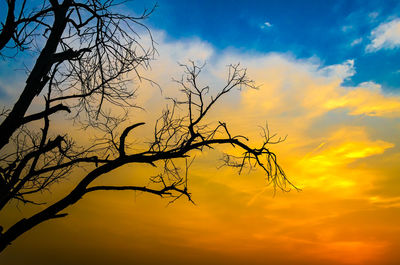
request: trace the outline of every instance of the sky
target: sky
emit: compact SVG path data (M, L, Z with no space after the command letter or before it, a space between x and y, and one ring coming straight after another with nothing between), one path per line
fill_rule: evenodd
M260 127L268 123L271 132L288 139L272 147L289 178L302 191L276 192L267 184L262 170L239 174L232 168L220 167L221 151L235 152L228 147L196 154L196 159L190 170L189 186L196 206L182 198L168 206L168 201L148 194L123 192L108 192L89 195L68 210L69 217L42 224L16 241L0 257L1 264L266 264L367 264L394 265L400 262L400 162L400 1L189 1L159 0L155 11L146 22L157 44L158 55L144 74L160 84L162 91L147 84L139 84L137 101L146 111L137 110L132 114L135 121L154 120L161 112L166 103L163 98L179 94L177 86L170 80L183 74L177 62L206 62L202 83L218 88L226 78L228 64L239 63L248 69L248 75L259 85L259 89L236 92L223 99L209 117L210 122L224 120L234 133L247 135L254 144L260 141ZM22 71L7 72L10 67L16 68L21 62L0 61L0 101L5 105L18 95L17 89L24 81ZM144 183L157 169L129 165L102 177L101 183ZM125 4L124 10L139 14L145 8L151 8L154 2L138 0ZM10 215L0 217L5 223L30 214L34 209L19 209L9 205ZM54 195L58 196L73 186L74 178L55 188ZM138 129L136 141L145 138L152 126ZM60 131L67 126L59 122Z

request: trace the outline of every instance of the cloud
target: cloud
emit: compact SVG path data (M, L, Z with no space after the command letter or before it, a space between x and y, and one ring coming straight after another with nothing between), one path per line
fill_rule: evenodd
M260 27L261 29L265 29L270 28L273 26L270 22L267 21L263 23Z
M206 150L196 160L189 172L189 188L198 206L194 207L184 200L179 200L171 207L165 207L167 201L145 194L137 193L134 201L131 193L94 194L83 201L65 227L67 237L71 229L80 232L82 237L92 239L93 249L105 249L104 243L113 238L113 248L108 248L106 254L114 255L129 262L144 260L148 262L161 263L156 256L149 258L148 251L155 246L162 251L162 257L175 262L202 264L224 263L237 264L264 264L266 259L274 264L387 264L387 259L398 260L387 255L391 251L396 254L399 243L398 217L392 209L400 204L398 194L392 197L384 192L371 193L371 188L389 175L398 182L398 170L393 170L399 159L383 160L398 151L396 142L386 135L399 135L400 125L393 132L371 133L375 121L398 122L400 97L384 93L379 84L367 82L351 87L344 87L342 83L356 73L355 62L351 59L335 65L325 65L316 59L299 59L291 55L281 53L251 54L230 50L218 51L208 43L196 38L168 42L164 32L153 32L158 45L159 56L149 72L143 74L160 84L163 92L145 82L139 83L137 103L148 111L132 111L132 122L149 121L131 136L138 142L151 137L154 127L150 122L160 115L162 106L166 104L164 97L179 94L179 87L170 77L180 78L183 69L177 65L190 59L207 64L199 78L200 85L209 85L211 93L226 82L226 65L239 62L248 69L249 76L259 85L259 89L235 92L223 98L210 115L206 123L216 121L226 121L231 130L250 137L249 144L254 145L260 137L258 127L268 121L271 131L289 137L284 143L269 146L278 156L279 161L289 177L304 192L277 193L273 199L272 187L266 187L265 176L260 170L240 175L230 168L217 169L220 152ZM156 168L133 165L115 172L108 180L113 182L122 179L133 185L148 184L147 176L157 175ZM41 238L50 242L54 233L51 227L42 227ZM56 248L64 249L76 241L71 235ZM104 220L101 233L93 234L93 228L100 224L95 220ZM31 249L32 241L27 237L22 249ZM386 173L376 164L377 160L386 162L381 164L391 173ZM342 124L343 119L357 120L357 124ZM331 112L337 112L339 122L330 119ZM81 241L77 247L87 248L87 241ZM329 126L323 127L317 121L322 118ZM185 256L176 258L177 250ZM101 209L109 209L106 217ZM285 263L281 260L292 259Z
M291 118L301 115L302 119L319 117L330 111L341 108L349 110L349 115L361 115L387 117L400 117L400 96L385 94L380 85L373 82L365 82L353 87L345 87L341 83L355 74L354 60L348 60L340 64L323 66L310 60L294 60L282 54L269 54L248 60L249 72L256 73L254 78L262 84L259 91L247 91L243 93L243 99L248 108L264 109L270 112L271 116L291 113ZM230 55L230 57L243 62L242 58L236 58ZM261 98L267 99L255 104Z
M366 50L368 52L374 52L381 49L392 49L396 48L400 46L400 19L398 18L393 20L385 23L380 24L379 26L372 30L371 35L371 43L367 45Z
M393 207L398 205L398 197L391 198L384 191L379 194L371 194L370 190L378 181L388 178L375 162L396 152L396 143L387 138L387 134L370 133L376 124L365 122L373 120L396 122L400 114L400 97L384 93L380 85L372 82L367 82L351 87L345 87L342 83L356 73L355 60L347 60L339 64L325 65L315 58L300 59L288 54L278 53L252 54L229 50L217 51L208 43L196 38L176 41L167 41L163 32L156 32L155 38L159 44L159 57L147 75L162 86L162 95L157 88L143 87L139 89L139 98L148 112L133 117L140 122L159 115L159 109L165 104L164 97L179 94L179 86L171 81L171 77L179 78L183 72L176 62L186 63L188 59L208 63L199 77L200 86L209 85L211 93L222 86L226 80L226 65L240 62L243 67L247 67L249 76L259 85L259 89L234 92L223 99L210 114L206 123L216 121L225 121L233 132L249 136L252 145L260 138L258 125L264 125L267 119L272 132L289 136L284 143L270 146L271 150L277 153L280 162L289 177L303 192L279 193L272 199L272 188L265 185L265 176L260 170L238 176L232 168L217 169L219 154L215 151L204 151L203 156L199 155L190 170L190 188L198 207L193 207L182 200L166 210L164 201L143 194L133 206L129 202L118 197L111 204L99 196L95 201L112 208L114 220L135 220L135 225L119 223L105 227L107 233L118 240L115 246L131 246L128 254L140 248L131 244L151 246L152 242L162 242L162 249L167 253L173 253L180 245L191 246L184 251L201 257L201 264L216 260L209 253L226 254L225 262L241 264L241 257L248 263L263 264L266 259L281 262L283 257L290 257L295 260L286 264L322 264L384 264L388 257L380 254L397 247L399 235L398 230L389 231L398 224L398 218L378 218L381 205ZM147 169L135 169L137 175L143 175L143 183L146 183ZM130 176L133 168L128 168L114 177ZM338 112L340 122L331 120L328 115L333 112ZM399 159L384 164L385 168L392 169ZM358 124L342 124L343 120L349 119L353 121L358 118ZM324 127L315 122L322 118L330 126ZM135 208L126 219L126 209ZM139 131L134 134L136 140L142 136ZM392 177L397 179L397 171L393 170ZM364 209L370 215L360 215ZM143 132L147 137L152 131ZM399 128L391 133L398 134Z
M362 115L375 116L396 117L400 117L400 96L389 96L384 94L382 90L380 85L373 82L364 82L358 86L347 91L340 97L334 98L327 100L325 105L329 109L339 108L343 107L350 110L350 115Z
M217 60L217 64L213 66L213 71L217 72L230 62L239 62L248 68L249 76L259 84L259 90L245 90L240 95L240 101L233 106L229 106L226 100L224 107L218 110L215 117L223 117L231 127L243 132L252 139L257 139L259 135L257 125L264 125L267 120L272 131L288 138L284 143L273 147L279 154L289 172L296 176L294 183L307 190L318 189L328 192L340 190L350 193L359 193L371 187L378 177L364 168L349 170L352 164L379 156L385 156L388 151L396 147L397 143L387 139L385 135L371 134L374 125L367 122L369 120L384 120L395 122L400 115L400 97L396 95L386 94L378 83L365 82L353 87L344 86L343 82L355 74L354 60L347 60L340 64L324 66L316 59L298 59L286 54L279 53L257 54L249 54L226 52ZM247 203L252 205L265 193L259 189L256 197L252 196ZM357 126L346 123L349 121L357 121ZM223 78L223 73L214 75ZM334 112L335 119L330 121ZM239 190L243 188L242 182ZM319 124L323 121L324 125Z
M168 42L163 39L163 35L158 35L160 59L155 63L150 75L163 86L163 95L151 88L140 93L153 93L146 97L145 109L150 110L149 114L160 113L152 110L163 107L162 97L178 95L178 86L170 81L172 77L179 78L183 72L176 62L184 62L190 59L208 62L200 79L201 85L209 85L212 91L224 84L227 72L226 65L239 62L248 69L249 77L255 80L259 86L259 90L247 90L227 96L209 115L209 123L223 119L233 131L249 136L252 141L260 140L258 126L268 122L272 131L282 136L289 135L287 141L276 147L281 158L300 178L297 183L303 188L321 188L325 190L344 189L353 189L356 184L368 188L376 177L361 170L355 170L349 173L345 168L355 162L364 160L374 156L384 156L387 150L394 148L396 144L387 139L382 135L370 135L372 124L362 123L352 126L340 122L368 117L391 119L400 117L400 97L396 95L386 94L378 83L365 82L353 87L345 87L342 83L356 73L355 60L347 60L339 64L324 65L316 59L298 59L293 56L281 53L251 54L229 50L216 53L211 45L198 39L192 39ZM223 177L219 177L219 184L226 185L237 192L242 191L246 186L239 177L235 182L229 181L230 173L219 173ZM328 131L316 123L317 120L324 120L325 126L332 126ZM335 121L329 121L331 112L339 113ZM254 195L246 201L254 205ZM362 180L359 179L360 174L369 175ZM214 154L212 160L217 160L218 156ZM204 165L204 167L212 167L215 165ZM256 197L261 197L264 192Z
M361 38L354 39L351 43L350 45L353 46L355 46L361 43L363 39L360 37Z
M319 72L330 78L334 77L335 79L338 78L343 81L349 78L355 74L354 61L355 60L350 59L348 60L347 60L341 64L337 64L323 67Z
M312 120L338 109L348 110L348 116L355 116L400 117L400 97L395 95L386 95L382 90L380 85L372 82L366 82L354 87L346 87L341 84L355 73L354 60L346 61L342 64L323 66L311 60L297 60L282 54L269 54L250 59L240 58L230 55L224 62L230 59L241 62L249 67L249 72L256 81L261 84L258 91L249 90L242 93L242 102L247 109L267 114L271 117L280 117L285 116L286 120L297 122L306 128Z
M322 170L329 170L333 166L347 164L357 159L363 158L384 153L386 149L394 147L394 144L380 140L370 140L365 128L352 126L347 127L343 127L333 132L328 136L326 136L324 142L320 144L318 149L312 152L312 154L306 156L302 162L303 163L310 163L309 168L319 171Z

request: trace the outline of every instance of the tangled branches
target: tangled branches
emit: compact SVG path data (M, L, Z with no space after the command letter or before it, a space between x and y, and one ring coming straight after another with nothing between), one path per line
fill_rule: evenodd
M129 108L136 107L134 100L136 89L127 79L127 73L135 72L137 80L143 80L139 68L147 68L155 53L152 36L147 27L142 23L154 10L145 10L142 15L136 17L115 12L116 1L87 0L83 1L65 0L61 3L56 0L44 1L40 8L28 10L26 0L17 6L15 0L8 0L8 16L0 32L0 56L9 59L10 51L21 52L36 52L37 58L32 68L28 70L25 85L18 99L10 110L3 108L0 114L0 211L4 211L6 204L15 201L27 204L41 204L45 202L35 200L43 191L50 190L53 184L59 182L74 172L73 168L84 167L86 173L79 177L78 183L61 199L49 202L30 217L19 220L4 231L0 225L0 251L4 250L10 243L27 231L47 220L66 216L65 209L76 203L88 193L103 191L141 191L172 198L172 202L185 195L192 202L187 181L189 168L193 161L194 152L222 145L229 145L241 152L240 157L226 154L223 160L226 166L238 168L240 173L244 167L259 167L265 172L268 182L283 190L293 187L278 163L276 155L269 149L270 144L277 143L284 139L274 140L274 136L270 136L268 128L263 130L263 143L258 147L253 147L248 138L242 135L233 135L224 121L209 122L207 118L214 107L225 95L236 89L256 88L254 82L248 78L246 70L239 65L229 65L226 82L221 88L214 90L207 86L201 86L199 80L203 67L192 62L183 66L184 74L180 80L175 80L184 98L170 98L173 104L164 111L156 123L150 143L139 151L129 148L128 136L146 122L140 121L119 130L126 120ZM149 178L150 186L136 186L121 184L120 186L94 185L93 182L101 176L128 164L147 164L161 169L159 174ZM68 114L68 118L78 121L83 128L101 131L105 136L87 146L78 146L77 137L68 132L55 133L54 117L63 117L60 113ZM42 97L43 109L32 113L32 101ZM183 169L178 166L178 159L186 161ZM120 108L125 113L118 116L114 110ZM148 39L148 45L144 45L143 34Z

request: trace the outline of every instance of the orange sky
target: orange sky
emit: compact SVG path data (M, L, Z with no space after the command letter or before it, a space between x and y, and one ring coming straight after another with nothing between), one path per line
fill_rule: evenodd
M162 97L176 94L176 86L170 81L172 76L178 77L181 71L175 62L191 58L209 61L202 81L216 87L224 81L226 64L239 62L248 68L249 74L260 86L259 90L236 92L224 99L210 115L209 121L225 120L234 132L248 135L255 144L260 140L259 129L267 121L272 132L288 137L285 142L270 148L278 154L282 166L293 183L303 191L285 193L278 191L274 197L273 188L266 185L265 177L260 170L238 175L235 170L228 168L217 169L221 152L208 150L198 155L190 171L190 187L196 206L184 199L167 206L168 201L148 194L125 192L106 192L87 195L81 202L67 210L69 217L42 224L15 241L2 255L3 264L244 264L397 264L400 259L400 181L399 177L400 167L399 133L400 129L400 96L383 94L379 84L370 82L351 88L345 88L340 84L356 70L351 60L338 65L324 66L316 59L298 60L286 54L242 54L231 50L218 55L211 46L198 40L187 40L173 43L160 41L160 58L155 62L149 75L163 86L163 96L156 87L143 86L139 90L138 101L148 112L136 111L132 118L135 122L153 119L160 114ZM130 165L105 176L99 181L109 183L145 184L148 176L155 173L155 169ZM12 214L0 218L8 222L27 213L22 205L20 211L11 205ZM140 142L152 128L150 124L139 129L133 140ZM58 196L70 188L76 179L72 177L52 195ZM223 151L233 152L228 146Z

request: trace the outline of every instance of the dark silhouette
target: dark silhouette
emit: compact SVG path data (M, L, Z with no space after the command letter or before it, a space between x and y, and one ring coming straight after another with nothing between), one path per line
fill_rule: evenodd
M212 123L205 122L205 117L220 98L234 89L255 88L254 82L247 77L246 70L237 65L230 65L226 85L213 94L208 87L198 86L198 77L203 69L192 62L183 66L185 72L181 80L176 80L183 94L183 99L172 99L172 107L166 109L155 125L153 139L144 150L134 152L127 142L127 136L136 128L145 124L141 121L121 129L128 115L114 115L107 110L111 106L125 110L136 106L132 102L136 91L126 78L126 74L133 71L138 79L143 80L138 68L147 68L155 53L151 32L142 23L154 10L145 10L141 16L135 17L114 12L116 3L112 1L89 0L85 1L64 0L60 4L58 0L44 1L40 8L28 10L26 1L7 0L8 12L0 33L0 56L5 60L13 60L11 53L28 53L37 56L33 67L27 71L26 83L18 99L10 110L2 108L0 130L0 211L10 202L21 202L25 204L43 204L38 198L55 183L59 183L78 167L84 167L86 172L75 187L62 198L39 210L29 218L20 220L9 228L0 227L0 251L25 232L45 221L66 216L65 208L79 201L87 193L96 191L119 190L141 191L175 199L185 196L192 201L187 185L187 172L192 160L188 160L193 150L201 150L223 144L228 144L243 151L242 156L236 157L226 154L223 160L226 165L239 168L259 166L266 172L268 181L278 188L285 189L291 185L278 163L275 154L268 149L268 144L280 142L269 135L268 128L264 129L264 143L258 147L251 147L246 136L232 135L224 122ZM150 179L152 184L147 186L95 186L91 183L100 176L122 166L134 163L148 164L162 169L162 173ZM95 140L88 146L79 145L67 132L61 135L54 132L51 120L54 116L74 119L74 125L103 132L105 136ZM32 101L43 99L43 109L32 114ZM180 170L176 165L176 159L186 159L186 167ZM146 46L141 39L142 35L150 40Z

